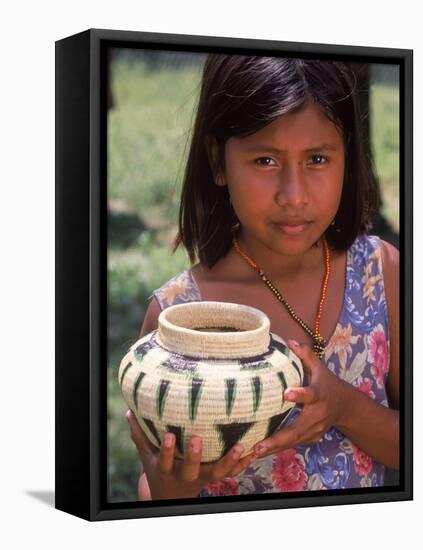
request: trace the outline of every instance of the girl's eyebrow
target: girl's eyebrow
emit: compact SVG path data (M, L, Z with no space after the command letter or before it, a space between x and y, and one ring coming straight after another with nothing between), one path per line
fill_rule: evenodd
M260 153L269 152L277 154L278 153L286 153L287 151L283 149L279 149L272 146L268 146L265 144L251 144L245 148L246 152L255 152ZM320 145L305 149L303 152L307 153L318 152L330 151L334 152L339 150L336 146L326 143L319 144Z

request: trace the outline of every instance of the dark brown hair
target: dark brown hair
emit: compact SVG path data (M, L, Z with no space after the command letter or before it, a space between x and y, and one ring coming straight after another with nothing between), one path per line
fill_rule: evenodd
M175 245L175 250L181 242L186 249L193 264L197 258L211 268L232 246L231 228L234 222L234 213L230 204L227 186L215 186L215 178L224 167L224 149L226 141L232 137L245 137L256 132L283 115L298 110L312 100L336 126L343 136L345 151L345 170L342 195L334 226L327 228L326 237L331 246L339 250L347 250L358 234L367 231L378 206L378 189L372 167L368 143L364 139L354 73L345 63L329 61L213 54L207 57L203 73L200 95L184 177L179 214L179 232ZM217 144L218 156L214 163L210 161L210 145L213 141Z

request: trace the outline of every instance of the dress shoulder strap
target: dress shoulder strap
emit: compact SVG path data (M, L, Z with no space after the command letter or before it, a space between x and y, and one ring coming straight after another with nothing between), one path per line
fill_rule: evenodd
M387 309L383 273L381 250L381 241L378 236L368 235L359 235L348 251L349 256L347 264L347 305L350 321L360 326L362 330L369 331L380 321L388 331L387 314Z
M153 291L153 294L156 298L162 310L173 305L202 300L199 289L190 271L186 270L170 279L159 288Z

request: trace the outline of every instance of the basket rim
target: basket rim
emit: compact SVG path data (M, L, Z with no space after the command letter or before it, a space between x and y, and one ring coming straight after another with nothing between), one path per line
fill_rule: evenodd
M267 352L270 344L270 321L265 313L254 307L229 302L209 301L201 301L174 305L163 310L158 317L158 330L156 336L160 345L169 351L181 354L192 355L203 358L246 358L261 355ZM220 326L234 327L234 331L227 332L208 330L201 330L201 328L216 328ZM196 321L203 326L195 328ZM180 324L176 324L176 320L180 320Z

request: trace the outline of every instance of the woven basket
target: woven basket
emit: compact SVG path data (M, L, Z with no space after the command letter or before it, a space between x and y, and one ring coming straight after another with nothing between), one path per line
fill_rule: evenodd
M272 434L284 424L294 404L283 399L283 392L287 387L304 385L304 374L301 362L279 337L270 333L270 323L268 317L258 309L236 304L203 301L172 306L162 311L158 319L158 330L146 335L132 346L121 362L118 376L124 398L129 408L134 412L141 427L153 445L159 447L164 434L169 431L176 435L175 457L182 458L191 435L197 435L203 439L202 462L216 461L225 454L239 441L245 448L243 456L250 452L255 443Z

